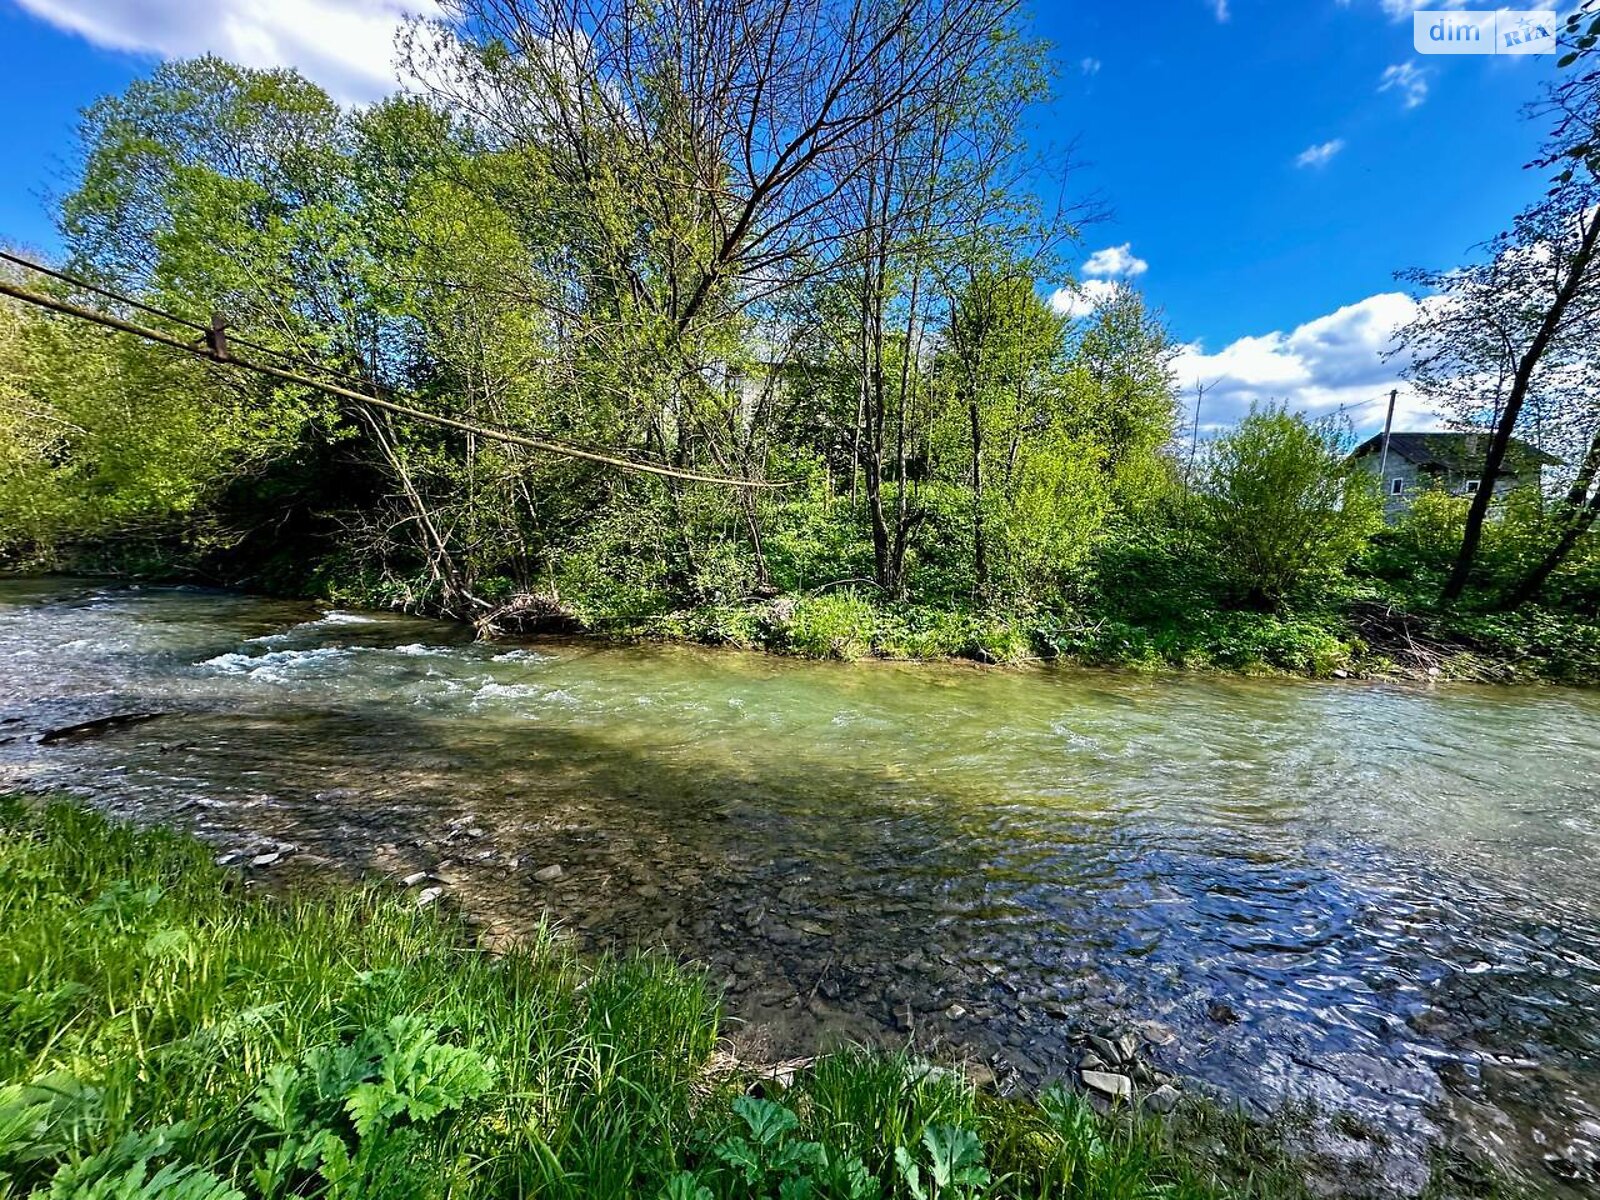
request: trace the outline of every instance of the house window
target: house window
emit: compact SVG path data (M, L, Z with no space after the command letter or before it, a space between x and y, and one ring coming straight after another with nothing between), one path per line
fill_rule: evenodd
M1464 486L1464 493L1468 495L1474 495L1479 489L1479 480L1467 480Z
M1390 496L1399 496L1404 493L1405 485L1405 481L1403 477L1396 477L1391 481L1390 492Z

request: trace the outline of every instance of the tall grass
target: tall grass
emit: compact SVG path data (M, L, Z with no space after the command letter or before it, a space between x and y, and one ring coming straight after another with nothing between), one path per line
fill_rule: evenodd
M547 929L501 956L480 952L457 920L373 887L280 898L252 893L186 838L111 824L76 807L0 802L0 1196L191 1200L288 1197L672 1197L677 1200L748 1196L949 1199L960 1197L1195 1197L1299 1194L1298 1177L1248 1142L1227 1162L1191 1155L1174 1124L1097 1112L1064 1091L1030 1104L975 1092L958 1073L918 1069L903 1059L848 1053L825 1058L776 1099L748 1097L738 1076L708 1076L719 1006L700 978L657 956L581 962Z

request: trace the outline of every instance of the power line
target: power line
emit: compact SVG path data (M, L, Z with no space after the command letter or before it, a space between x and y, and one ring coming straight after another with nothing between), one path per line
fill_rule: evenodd
M222 337L225 345L241 345L269 355L287 364L296 364L324 376L364 389L370 388L385 392L393 390L377 381L337 370L305 356L285 351L239 335L229 326L219 324L220 318L213 313L213 324L209 325L183 317L100 284L32 260L0 247L0 258L25 268L202 333L209 349L214 347L213 339ZM604 451L562 442L569 449L582 452L600 461L607 461ZM771 487L793 486L796 481L761 485ZM640 464L653 473L661 473L647 464ZM239 361L225 353L222 358ZM678 472L678 477L689 477L686 473ZM218 359L216 354L207 354L209 358Z
M107 287L32 260L0 248L0 259L50 277L124 305L210 336L213 332L211 326L185 318ZM273 356L281 361L298 364L329 376L362 386L369 386L367 381L325 366L305 357L281 350L231 333L230 341Z
M234 366L286 382L316 389L337 397L410 418L547 453L601 463L618 469L690 481L752 489L778 489L793 486L798 481L760 481L698 474L615 457L497 429L479 423L431 413L266 364L255 363L215 349L213 343L204 346L119 318L45 295L34 293L0 278L0 295L173 348L195 357Z

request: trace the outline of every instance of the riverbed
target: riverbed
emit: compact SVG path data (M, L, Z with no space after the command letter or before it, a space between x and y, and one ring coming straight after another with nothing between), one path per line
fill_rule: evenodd
M1600 1141L1600 693L900 664L816 664L729 651L568 641L476 644L456 625L209 591L59 579L0 579L0 786L73 789L114 812L196 831L227 861L258 875L381 874L463 908L491 939L511 939L549 918L595 950L656 946L705 965L726 992L733 1034L745 1055L775 1059L851 1040L901 1046L987 1063L1002 1086L1033 1087L1070 1074L1086 1029L1142 1029L1160 1068L1263 1112L1299 1098L1352 1113L1405 1148L1461 1144L1557 1194L1587 1194ZM126 712L164 714L146 722L41 743L48 730Z

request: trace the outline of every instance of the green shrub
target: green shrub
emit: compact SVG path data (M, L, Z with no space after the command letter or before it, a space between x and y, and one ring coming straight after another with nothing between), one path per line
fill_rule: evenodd
M1340 571L1363 547L1382 522L1374 476L1349 457L1350 441L1347 430L1332 424L1314 422L1280 408L1257 409L1211 446L1204 475L1203 502L1216 553L1237 598L1252 607L1275 611L1294 595Z
M878 615L871 603L855 591L843 590L798 598L789 605L787 614L773 629L774 639L791 652L807 657L852 660L869 654L873 648Z

